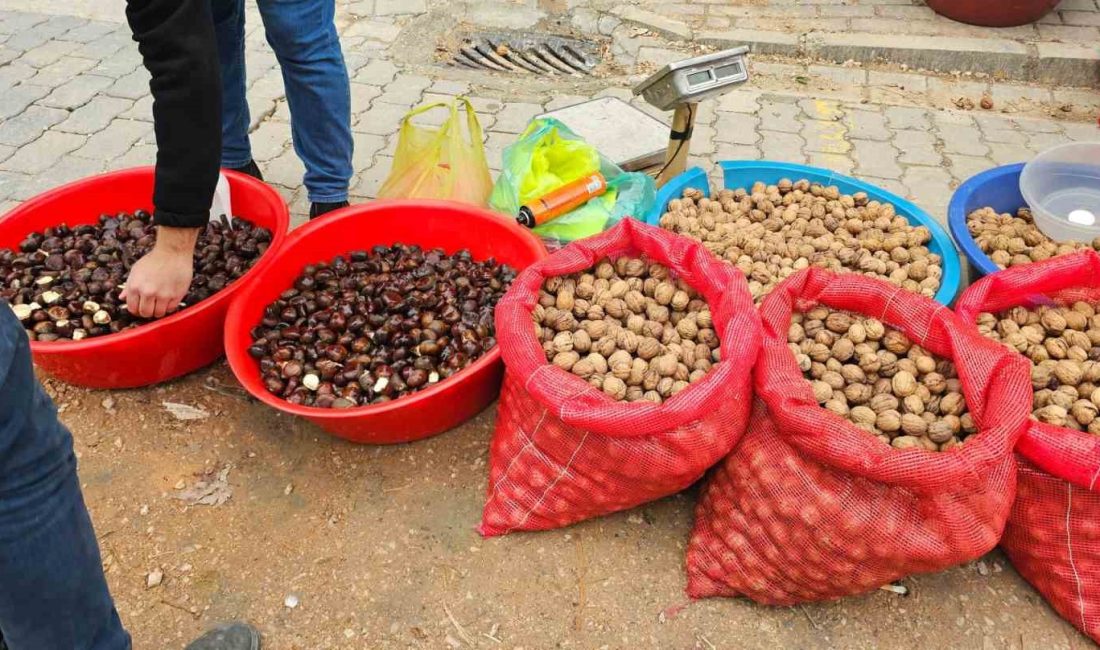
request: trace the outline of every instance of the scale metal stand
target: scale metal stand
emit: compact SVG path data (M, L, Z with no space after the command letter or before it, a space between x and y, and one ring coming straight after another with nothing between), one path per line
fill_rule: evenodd
M661 111L675 110L670 134L668 125L645 112L617 98L609 97L581 103L538 116L558 119L618 166L626 171L642 171L656 177L659 188L685 170L690 148L690 142L699 102L719 96L748 80L747 60L748 46L682 60L665 66L635 88L633 92Z

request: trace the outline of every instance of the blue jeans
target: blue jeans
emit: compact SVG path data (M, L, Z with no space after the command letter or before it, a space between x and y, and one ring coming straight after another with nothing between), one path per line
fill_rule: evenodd
M0 302L0 632L11 650L128 650L132 644L114 607L102 570L96 535L84 503L77 474L71 434L57 419L56 409L33 374L28 338L6 303Z
M305 168L304 182L310 202L337 202L346 200L352 173L353 142L350 127L350 84L334 21L335 0L257 0L267 39L279 61L290 111L293 146ZM248 135L250 116L246 95L244 0L211 0L220 57L223 91L223 167L240 167L253 160Z

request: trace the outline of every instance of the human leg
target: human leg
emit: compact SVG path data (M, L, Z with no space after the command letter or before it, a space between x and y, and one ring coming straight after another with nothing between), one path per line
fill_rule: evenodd
M346 201L352 170L352 140L350 128L350 84L334 21L335 0L258 0L267 37L281 66L291 118L293 144L306 169L304 181L312 203L338 203Z
M222 167L244 171L253 160L249 139L250 114L246 93L245 30L245 9L244 0L210 0L218 46L223 91L222 124L223 140Z
M0 629L11 650L35 650L59 648L89 650L128 650L132 645L114 607L103 572L95 533L84 503L76 471L76 460L69 431L58 421L55 407L34 376L26 334L6 304L0 304Z

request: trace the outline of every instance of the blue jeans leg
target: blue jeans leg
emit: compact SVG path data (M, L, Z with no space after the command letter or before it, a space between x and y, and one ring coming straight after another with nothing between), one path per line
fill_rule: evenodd
M250 114L246 93L245 30L245 9L244 0L210 0L218 46L223 93L222 126L223 133L222 166L228 168L242 167L253 159L249 139Z
M27 337L8 306L0 301L0 631L11 650L128 650L132 645L114 606L102 571L97 539L80 491L71 434L57 419L56 409L34 376Z
M347 71L334 21L335 0L257 0L267 37L281 66L291 117L293 145L305 168L304 182L311 202L336 202L346 200L352 171L352 139L350 127L350 87Z

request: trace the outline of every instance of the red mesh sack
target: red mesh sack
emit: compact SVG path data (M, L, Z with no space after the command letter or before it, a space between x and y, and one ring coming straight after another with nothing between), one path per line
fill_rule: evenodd
M1096 641L1100 642L1100 449L1100 437L1031 419L1017 447L1019 467L1017 496L1001 544L1013 565L1065 619ZM1025 306L1046 300L1100 302L1100 255L1090 250L997 273L972 286L959 301L958 314L968 322L975 322L981 312L997 313L1021 305Z
M744 431L751 396L751 367L759 349L760 327L744 275L716 259L699 243L627 218L610 231L572 244L521 273L496 308L496 331L506 370L491 449L488 495L479 532L485 536L555 528L636 506L680 491L691 485L731 450ZM707 301L721 349L721 360L702 378L661 404L617 402L583 380L547 362L531 317L544 278L571 274L588 269L604 258L642 254L662 264L692 287Z
M746 596L760 603L780 605L832 599L865 592L911 574L938 571L979 557L997 545L1015 492L1016 464L1011 451L1025 424L1031 403L1029 374L1025 360L981 336L942 305L877 279L811 268L786 280L762 303L763 344L755 370L756 400L745 437L705 484L687 554L688 593L691 597ZM955 362L970 412L979 429L962 446L946 452L891 448L840 416L819 406L786 341L793 311L805 312L819 305L876 318L901 331L932 354Z

